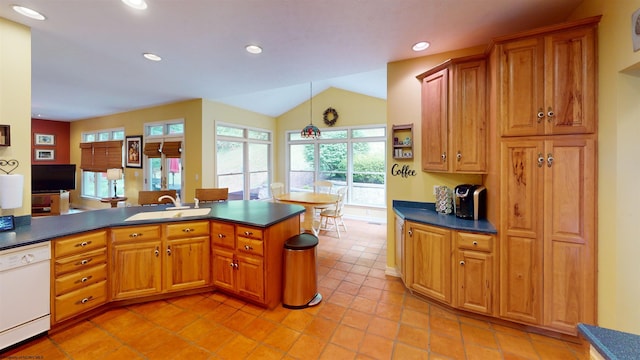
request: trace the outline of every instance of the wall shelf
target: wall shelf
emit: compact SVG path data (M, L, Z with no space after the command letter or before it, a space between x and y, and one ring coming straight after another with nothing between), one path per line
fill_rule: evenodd
M414 140L413 133L413 124L405 124L401 125L392 125L392 145L393 150L392 155L393 159L400 160L413 159L413 144Z
M10 136L10 125L0 125L0 146L9 146L11 145Z

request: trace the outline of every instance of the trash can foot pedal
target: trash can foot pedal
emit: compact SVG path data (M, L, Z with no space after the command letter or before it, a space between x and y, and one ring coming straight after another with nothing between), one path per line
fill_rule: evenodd
M313 299L306 305L310 306L314 306L318 304L322 301L322 295L319 293L317 293Z

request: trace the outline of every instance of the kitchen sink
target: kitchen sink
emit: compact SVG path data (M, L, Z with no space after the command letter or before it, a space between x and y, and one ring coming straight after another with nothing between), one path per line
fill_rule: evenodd
M130 221L153 220L162 219L181 218L193 216L202 216L206 215L210 212L211 208L194 208L190 209L185 209L167 210L147 212L143 212L130 216L123 221Z

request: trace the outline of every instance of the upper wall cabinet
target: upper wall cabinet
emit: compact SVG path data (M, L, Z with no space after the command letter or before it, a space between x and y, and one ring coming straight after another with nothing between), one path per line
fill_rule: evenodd
M487 153L486 72L486 62L484 54L462 58L452 59L416 77L422 82L422 166L424 171L463 173L484 173L488 170L486 164Z
M501 136L512 136L594 133L596 125L595 79L596 75L595 50L597 21L593 22L584 21L568 29L553 28L545 33L530 33L514 37L496 38L494 50L497 56L498 80L496 85L498 92L498 115L501 120Z

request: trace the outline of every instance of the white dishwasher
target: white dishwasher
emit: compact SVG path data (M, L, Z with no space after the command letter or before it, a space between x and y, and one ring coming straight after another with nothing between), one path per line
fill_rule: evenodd
M50 241L7 250L0 252L0 350L36 335L50 330L50 262L51 256Z

